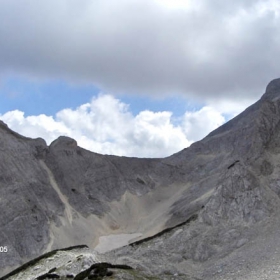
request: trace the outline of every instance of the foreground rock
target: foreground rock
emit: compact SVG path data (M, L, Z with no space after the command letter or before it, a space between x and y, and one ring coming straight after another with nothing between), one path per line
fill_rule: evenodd
M235 279L262 279L261 273L271 267L280 259L276 249L280 242L280 215L280 164L280 80L274 80L269 84L263 97L237 117L211 133L207 137L178 153L163 159L141 159L99 155L80 148L74 140L66 137L60 137L48 147L42 139L35 140L22 137L8 129L4 124L0 124L0 155L3 160L0 163L0 198L1 220L0 245L8 246L8 253L0 255L1 259L0 266L8 272L14 267L52 249L86 243L92 249L98 244L99 237L126 234L134 234L142 241L104 254L101 261L114 265L126 265L133 268L135 273L166 279L191 279ZM272 272L269 279L275 279ZM257 274L249 276L253 270ZM126 275L132 274L126 271Z
M86 246L74 246L76 247L65 248L67 249L56 250L49 252L31 261L18 268L12 272L1 278L1 280L11 279L15 280L30 279L52 279L64 277L67 278L73 278L80 273L95 264L99 263L100 259L97 254L97 253L91 250Z
M151 276L142 273L129 266L120 264L112 264L101 261L102 257L95 251L91 250L86 246L76 246L68 248L49 252L25 264L0 279L3 280L33 280L56 279L72 279L76 280L101 279L123 279L132 280L130 279L146 280L151 279ZM153 280L160 279L174 279L174 277L168 276L164 276L160 278L153 276ZM175 279L182 279L180 277Z

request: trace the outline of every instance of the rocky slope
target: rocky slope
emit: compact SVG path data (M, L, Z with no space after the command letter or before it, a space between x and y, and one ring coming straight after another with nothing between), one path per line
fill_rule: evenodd
M280 132L280 78L270 83L261 99L232 120L211 133L207 137L178 153L164 159L139 159L95 154L78 147L75 140L61 136L48 147L42 139L28 139L12 131L4 124L0 124L0 198L1 219L0 246L7 246L9 252L0 254L2 275L10 271L15 267L49 250L80 244L86 244L93 249L103 237L112 235L131 234L131 239L136 236L140 241L102 255L103 260L111 264L125 264L140 272L152 276L180 279L235 279L266 279L257 277L279 258L274 246L280 243L279 227L280 223L279 209L280 205L280 145L278 140ZM246 278L252 271L257 272L252 278ZM273 272L268 279L274 279Z

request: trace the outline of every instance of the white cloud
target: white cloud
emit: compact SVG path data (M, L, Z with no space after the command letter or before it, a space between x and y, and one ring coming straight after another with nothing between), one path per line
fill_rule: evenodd
M252 104L251 100L246 98L242 99L236 98L238 99L232 99L232 98L227 100L223 99L219 100L215 100L215 102L212 101L208 102L208 106L214 109L221 114L226 115L227 115L227 120L232 118L234 117L243 111Z
M65 124L55 119L51 116L47 116L43 114L36 116L29 116L25 117L24 112L17 110L13 110L15 111L10 111L0 116L3 121L8 124L9 127L17 132L22 134L22 135L35 138L40 137L44 138L48 143L61 135L71 135L71 130L67 128Z
M225 122L225 118L221 115L221 113L211 107L207 106L204 107L198 111L190 112L186 112L183 119L183 128L188 139L192 140L190 141L195 141L199 140L215 129L221 125Z
M178 151L190 145L190 143L186 137L182 130L179 126L174 126L171 122L171 118L172 114L169 112L160 112L142 111L135 117L134 122L134 126L132 138L135 144L139 143L141 146L141 153L149 153L149 156L166 156Z
M58 112L55 117L43 115L25 117L23 112L17 110L8 112L0 116L2 120L8 124L10 128L26 136L35 138L40 137L44 138L48 144L61 135L65 135L76 139L79 145L85 148L99 153L143 157L162 157L170 155L190 145L193 141L203 137L215 128L223 123L224 119L220 113L211 107L204 107L198 111L194 112L187 112L181 118L181 122L175 125L171 112L163 111L164 112L141 111L138 115L134 116L129 110L129 106L112 96L102 94L97 97L92 99L90 103L84 104L75 109L65 109Z

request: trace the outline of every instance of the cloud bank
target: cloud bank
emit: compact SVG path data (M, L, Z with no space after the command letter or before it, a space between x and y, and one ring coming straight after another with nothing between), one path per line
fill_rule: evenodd
M35 79L65 79L73 83L84 82L93 84L106 92L137 93L161 95L178 93L205 101L244 99L256 100L260 95L260 90L272 79L279 76L280 58L278 54L280 47L280 8L279 1L273 0L250 1L238 0L230 3L220 0L207 1L155 0L82 0L77 2L73 0L47 1L21 0L0 1L0 77L10 74L21 75Z
M45 139L48 144L61 135L69 136L77 140L78 145L92 151L104 154L111 154L125 156L148 157L163 157L168 156L180 150L189 146L192 142L200 139L225 122L224 118L216 109L209 107L204 107L198 111L187 112L178 119L173 119L172 113L167 111L157 112L145 110L134 116L131 112L129 106L111 95L105 94L101 94L97 97L92 99L91 102L84 104L74 109L64 109L60 111L54 116L39 115L35 116L25 116L23 112L18 110L10 111L0 116L1 119L12 129L23 135L34 138L41 137Z

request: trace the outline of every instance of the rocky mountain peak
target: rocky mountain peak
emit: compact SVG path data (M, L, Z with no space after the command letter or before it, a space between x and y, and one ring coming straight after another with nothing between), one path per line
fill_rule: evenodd
M65 136L60 136L50 144L50 147L51 149L56 148L54 149L60 148L58 149L65 148L67 149L72 148L76 148L77 146L77 141L72 138Z
M280 78L278 78L273 80L267 85L265 93L263 96L263 98L267 99L271 99L273 101L277 100L280 96Z
M5 124L1 119L0 121L0 127L4 127L7 128L8 127L7 124Z

